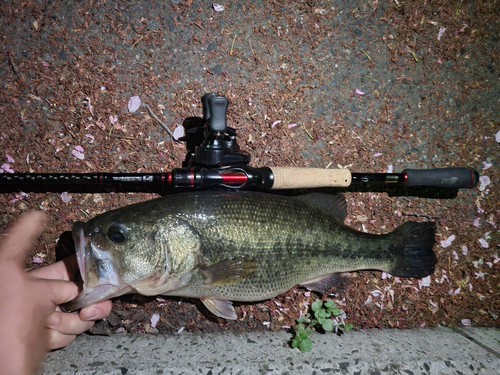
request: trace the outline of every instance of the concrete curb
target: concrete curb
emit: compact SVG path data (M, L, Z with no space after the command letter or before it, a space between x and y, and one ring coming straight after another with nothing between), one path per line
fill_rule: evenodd
M42 374L227 374L450 374L498 374L500 367L500 328L429 328L418 330L373 330L362 332L351 332L341 337L331 334L313 334L313 352L303 353L288 346L291 335L283 331L215 334L197 334L183 333L179 336L161 335L137 335L119 334L107 337L82 335L71 345L48 356Z

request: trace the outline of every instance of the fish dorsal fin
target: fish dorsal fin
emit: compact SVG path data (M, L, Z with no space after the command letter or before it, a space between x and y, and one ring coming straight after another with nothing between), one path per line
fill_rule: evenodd
M255 258L247 256L241 256L218 263L217 263L205 268L200 268L200 272L205 278L205 284L211 285L222 284L232 284L241 281L254 273L257 269L257 261Z
M237 318L231 301L225 300L213 299L202 297L200 299L207 309L215 315L227 319L232 320L236 320Z
M301 200L315 207L320 208L324 210L334 217L339 224L344 225L344 222L347 215L347 204L345 199L343 195L339 194L334 195L322 193L310 193L302 196L298 196L297 199Z
M344 276L341 274L336 273L317 278L301 283L300 285L306 288L317 292L324 293L329 292L333 287L336 294L343 292L348 282L348 277Z

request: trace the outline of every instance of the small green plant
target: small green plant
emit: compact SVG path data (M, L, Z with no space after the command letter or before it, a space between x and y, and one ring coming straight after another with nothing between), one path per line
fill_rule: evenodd
M304 352L310 352L312 348L312 341L310 337L311 331L320 327L326 332L338 332L339 328L346 332L352 329L354 325L345 323L340 308L331 300L324 301L317 299L311 305L312 318L310 313L307 313L296 320L298 324L295 329L295 336L292 340L292 348L298 348Z

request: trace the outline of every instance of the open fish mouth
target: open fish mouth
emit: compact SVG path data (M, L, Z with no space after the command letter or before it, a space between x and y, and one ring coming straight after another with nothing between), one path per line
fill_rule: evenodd
M128 290L115 285L116 278L113 272L105 277L99 276L99 280L95 286L91 287L88 284L88 279L89 263L96 252L101 250L95 248L95 246L84 233L84 227L85 223L81 222L76 222L73 227L72 231L72 235L75 245L76 258L83 285L83 289L75 299L61 306L62 311L75 311L90 305L107 299L125 294Z
M73 227L72 231L72 235L75 246L75 250L77 259L77 263L83 283L85 284L86 278L85 250L89 244L89 240L85 237L83 229L83 224L85 223L80 222L76 222Z

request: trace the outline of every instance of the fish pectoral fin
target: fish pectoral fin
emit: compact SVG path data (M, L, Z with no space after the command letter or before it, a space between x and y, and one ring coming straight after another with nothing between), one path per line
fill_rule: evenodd
M213 299L201 297L200 299L207 309L215 315L219 317L224 318L230 320L236 320L237 318L231 301L225 300Z
M257 260L252 257L241 256L236 258L217 263L205 268L200 268L200 273L205 277L205 284L211 285L224 284L232 284L240 281L246 278L252 274L257 270Z
M343 292L348 282L348 277L347 277L337 273L317 278L298 284L311 290L316 291L322 293L326 293L332 288L334 288L336 294L337 293Z

